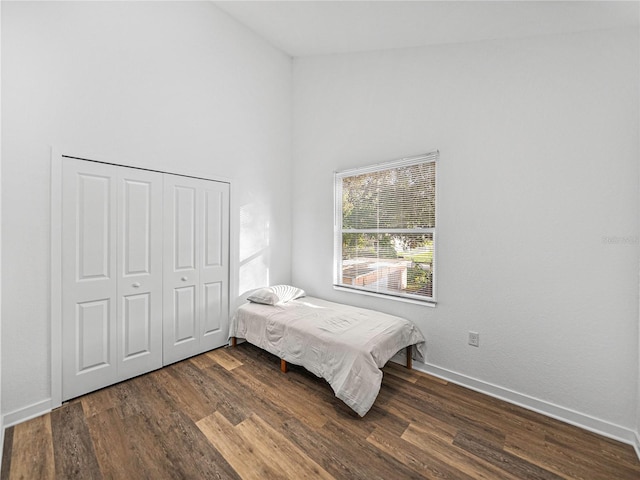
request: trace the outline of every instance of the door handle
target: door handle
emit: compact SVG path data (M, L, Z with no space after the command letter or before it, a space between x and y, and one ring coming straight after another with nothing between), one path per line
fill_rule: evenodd
M186 281L189 279L185 276L184 276L182 277L181 278L182 281Z
M134 288L138 288L142 285L138 282L136 282L132 284L132 287Z

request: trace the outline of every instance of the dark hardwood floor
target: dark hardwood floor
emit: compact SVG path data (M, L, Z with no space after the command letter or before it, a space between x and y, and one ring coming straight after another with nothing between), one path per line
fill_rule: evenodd
M464 479L640 479L640 463L631 447L608 439L395 364L386 366L382 389L372 410L362 419L335 397L327 383L293 364L287 374L280 373L280 360L244 342L237 347L216 350L73 400L57 410L6 430L1 479L94 478L119 479L300 479L304 478L377 479L433 478Z

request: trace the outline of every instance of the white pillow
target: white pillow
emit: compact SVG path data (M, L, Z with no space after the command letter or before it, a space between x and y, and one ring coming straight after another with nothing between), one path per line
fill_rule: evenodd
M262 288L255 291L247 298L251 302L269 305L274 305L280 303L284 303L305 296L306 294L304 290L288 285L277 285L275 286Z

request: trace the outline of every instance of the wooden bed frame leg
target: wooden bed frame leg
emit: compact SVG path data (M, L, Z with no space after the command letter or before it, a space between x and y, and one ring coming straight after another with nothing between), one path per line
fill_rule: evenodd
M231 337L231 347L236 347L237 345L237 338L235 337Z
M407 348L406 346L406 368L410 370L412 369L412 346L408 346Z
M287 373L288 367L286 361L283 359L281 359L281 361L280 368L283 373Z

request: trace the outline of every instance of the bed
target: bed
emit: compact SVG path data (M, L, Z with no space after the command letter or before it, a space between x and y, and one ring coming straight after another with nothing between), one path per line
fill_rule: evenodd
M402 318L371 310L331 302L317 298L305 296L283 301L273 301L269 304L250 302L239 307L230 323L230 338L232 346L236 346L236 338L241 338L281 358L281 369L286 372L287 362L302 366L316 375L327 380L336 395L358 414L363 417L372 406L379 392L383 376L381 369L395 354L407 348L407 367L411 369L411 360L414 355L422 361L425 357L425 339L414 323Z

